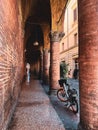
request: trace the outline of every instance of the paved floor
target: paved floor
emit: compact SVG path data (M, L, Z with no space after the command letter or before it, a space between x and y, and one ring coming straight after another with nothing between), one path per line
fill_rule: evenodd
M9 130L66 130L62 121L58 115L56 111L52 105L50 100L48 96L45 92L43 88L38 80L32 80L30 84L29 85L24 83L22 87L22 90L17 107L15 113L13 117L13 119L8 129Z

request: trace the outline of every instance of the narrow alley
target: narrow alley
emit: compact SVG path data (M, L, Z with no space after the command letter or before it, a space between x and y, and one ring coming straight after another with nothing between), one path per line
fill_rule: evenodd
M98 130L98 4L97 0L0 0L0 130L68 130ZM72 102L71 101L76 98L76 93L73 93L73 98L70 90L68 91L70 94L67 101L71 102L70 104L59 101L57 97L57 91L63 98L67 97L67 95L62 88L65 86L59 85L58 80L63 79L65 80L67 77L71 86L78 90L78 101ZM78 103L79 105L79 111L76 115L69 109L66 107L70 108L76 112L78 111ZM27 84L26 80L30 81L30 84Z
M64 104L60 103L56 96L51 98L51 96L49 96L46 94L48 89L48 86L44 86L43 88L40 82L41 81L31 78L33 79L29 82L31 83L24 82L22 88L22 89L18 103L15 112L8 130L77 130L78 119L79 119L77 115L73 114L71 111L67 110L64 106ZM61 117L59 116L60 114L61 116Z

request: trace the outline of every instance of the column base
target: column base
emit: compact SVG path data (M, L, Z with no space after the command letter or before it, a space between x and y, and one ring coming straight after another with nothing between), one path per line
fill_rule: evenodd
M78 126L78 130L83 130L79 122Z
M78 130L84 130L79 122L78 126Z
M58 89L53 89L49 90L49 95L50 95L53 96L51 95L55 96L57 95L57 93Z
M91 129L88 125L84 126L85 125L82 126L79 122L78 126L78 130L92 130L92 127Z

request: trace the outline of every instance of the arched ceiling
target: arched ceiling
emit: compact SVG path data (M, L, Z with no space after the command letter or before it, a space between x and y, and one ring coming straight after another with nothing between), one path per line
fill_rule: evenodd
M21 4L22 12L23 23L25 24L26 21L28 17L30 19L28 20L35 22L35 23L37 22L41 24L42 23L48 23L51 27L52 30L56 30L56 25L58 21L62 23L63 18L64 14L64 11L66 7L66 3L70 0L21 0Z
M61 16L67 1L68 0L20 0L21 10L22 23L23 27L25 30L25 47L27 47L29 51L29 53L32 47L33 52L38 51L42 45L44 49L45 48L49 47L49 39L47 38L50 30L57 31L57 23L58 21L61 22L61 26L63 25L61 20L58 19L61 17ZM38 39L40 43L39 45L41 46L37 47L32 46L32 42L35 40L33 39L37 36L34 36L34 33L36 33L36 29L38 31L40 27L40 31L36 34L41 34L41 38L40 36L39 39ZM32 53L29 54L30 58L32 54Z
M21 0L22 9L23 21L26 22L26 21L29 17L30 23L32 21L36 23L49 23L50 25L51 21L51 13L50 9L51 11L50 6L50 0Z
M21 8L22 20L25 31L25 40L26 56L27 60L30 62L34 61L35 54L37 58L37 53L39 56L39 51L42 46L44 46L44 38L43 33L44 35L43 27L44 29L48 27L48 29L50 25L51 27L51 16L50 1L48 0L21 0ZM33 45L36 40L39 44L40 45L36 46Z

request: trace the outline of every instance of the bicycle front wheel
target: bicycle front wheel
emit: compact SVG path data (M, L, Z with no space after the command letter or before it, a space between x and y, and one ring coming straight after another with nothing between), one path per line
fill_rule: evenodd
M65 102L67 101L67 97L65 92L64 89L62 89L62 88L57 91L57 96L60 101Z
M72 104L71 105L72 110L75 114L78 113L78 104L77 100L74 100Z

